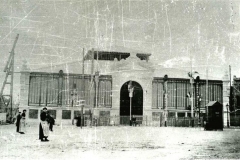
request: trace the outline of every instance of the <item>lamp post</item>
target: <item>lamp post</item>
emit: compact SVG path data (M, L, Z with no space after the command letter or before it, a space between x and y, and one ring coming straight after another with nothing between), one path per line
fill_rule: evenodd
M193 87L194 79L192 75L192 72L189 72L188 75L190 77L191 91L190 97L191 103L191 118L193 118Z
M74 94L72 90L70 94L71 96L71 105L73 108L73 96Z
M167 95L168 97L167 92L168 92L167 87L168 75L165 75L163 81L164 79L164 126L167 127L167 110L168 112L167 103Z
M132 85L132 81L130 81L128 85L128 88L130 100L130 126L131 124L131 119L132 121L131 115L132 117L131 113L132 105L132 100L134 88Z
M200 79L199 73L195 71L196 72L192 72L192 71L188 73L189 78L190 76L191 90L191 116L192 120L191 124L192 122L192 127L194 127L194 121L193 116L194 118L193 111L193 84L196 79L197 84L196 82L196 91L197 93L194 95L198 95L198 91L199 88L198 83ZM197 99L197 103L196 103L198 106L198 100L196 96L195 98Z
M201 99L202 101L201 96L198 95L197 97L198 99L198 125L200 125L201 124L200 119L200 109Z
M192 72L189 72L188 75L190 78L191 89L190 98L189 96L191 103L191 126L194 127L194 121L193 116L194 118L193 111L193 87L194 79L192 75Z
M96 90L96 101L95 104L96 102L95 106L97 109L98 104L98 93L99 79L99 71L97 71L96 73L95 71L95 76Z
M227 126L229 129L229 121L228 112L228 108L229 106L227 102L226 106L227 112Z

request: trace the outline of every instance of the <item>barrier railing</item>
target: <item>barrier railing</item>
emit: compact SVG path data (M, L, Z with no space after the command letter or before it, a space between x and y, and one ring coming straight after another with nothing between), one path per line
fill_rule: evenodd
M125 126L129 126L130 124L130 117L128 116L103 116L99 117L95 116L84 115L84 126L118 126L120 125ZM203 119L201 116L200 121L198 118L182 117L174 118L176 117L171 117L167 119L167 126L178 127L196 127L200 126L203 127L204 125ZM136 125L141 126L148 126L163 127L164 125L164 121L163 119L158 117L158 118L150 116L135 116L136 120ZM193 122L193 126L192 124Z

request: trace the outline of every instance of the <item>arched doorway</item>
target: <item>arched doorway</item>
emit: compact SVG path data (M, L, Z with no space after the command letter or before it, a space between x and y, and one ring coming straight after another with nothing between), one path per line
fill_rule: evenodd
M128 88L128 85L130 81L129 81L125 83L124 83L121 88L120 93L120 116L125 117L126 120L121 120L120 124L129 124L130 108L130 100ZM133 94L132 101L131 115L135 115L142 116L143 114L143 90L140 84L134 81L132 81L132 85L134 88Z

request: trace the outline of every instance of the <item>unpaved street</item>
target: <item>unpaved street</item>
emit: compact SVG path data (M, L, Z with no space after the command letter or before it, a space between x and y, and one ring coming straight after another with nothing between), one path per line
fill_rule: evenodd
M133 159L179 159L184 158L188 159L192 158L197 159L233 159L240 158L240 129L224 129L224 131L205 131L201 128L150 127L111 126L107 127L85 127L82 129L75 126L68 125L64 126L54 126L54 131L50 133L49 142L40 142L38 139L38 124L28 126L26 134L20 134L15 132L16 129L14 125L4 125L0 126L0 159L95 159Z

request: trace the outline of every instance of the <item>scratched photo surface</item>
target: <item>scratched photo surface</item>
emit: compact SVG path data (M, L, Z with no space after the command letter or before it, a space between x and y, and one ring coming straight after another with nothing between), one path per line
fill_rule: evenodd
M240 55L240 0L84 0L0 0L0 153L0 159L179 159L240 159L240 126L240 68L238 67Z

